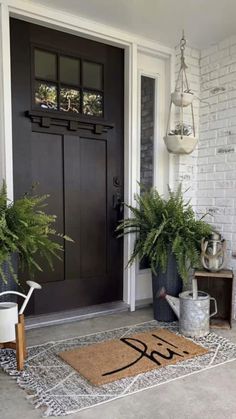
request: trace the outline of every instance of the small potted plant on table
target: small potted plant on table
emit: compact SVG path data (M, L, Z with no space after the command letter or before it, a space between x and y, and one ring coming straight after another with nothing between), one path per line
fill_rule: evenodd
M132 264L138 257L141 262L145 257L148 261L152 272L154 319L161 321L171 321L175 320L175 316L165 300L159 298L159 291L164 286L167 293L176 296L181 292L183 282L187 282L190 269L194 267L199 267L200 262L201 244L201 238L209 236L212 231L212 227L202 220L197 220L193 210L189 202L185 204L180 185L175 193L169 189L169 197L166 199L159 194L156 189L147 190L136 196L137 207L127 206L132 213L132 217L122 220L117 229L120 237L126 234L136 234L136 239L133 251L128 264Z

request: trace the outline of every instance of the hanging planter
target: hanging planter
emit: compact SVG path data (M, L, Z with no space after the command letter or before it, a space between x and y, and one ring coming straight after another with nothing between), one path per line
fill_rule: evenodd
M190 92L182 92L174 91L171 95L171 100L176 106L181 107L181 106L185 107L191 104L194 98L194 94Z
M190 154L195 148L197 144L197 138L192 136L188 136L174 135L176 136L170 135L168 135L164 137L164 139L167 149L170 153L177 154Z
M170 153L179 154L190 154L195 148L197 144L197 138L193 135L192 128L191 126L183 123L184 124L177 124L174 130L171 130L164 138L165 143L167 148Z
M166 134L164 138L163 138L167 148L168 152L176 154L190 154L195 148L197 144L198 140L195 134L195 128L193 106L194 95L190 90L187 78L186 72L187 66L185 62L184 53L186 42L185 38L184 33L180 43L181 57L181 64L176 83L175 90L171 95L171 100L170 104ZM179 108L180 119L178 124L176 125L175 129L170 130L170 125L172 105L174 105ZM184 108L187 108L189 106L191 107L191 111L192 125L188 125L184 123Z

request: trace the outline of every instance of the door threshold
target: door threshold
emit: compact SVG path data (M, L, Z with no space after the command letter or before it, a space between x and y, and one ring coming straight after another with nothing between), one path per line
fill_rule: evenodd
M70 310L39 315L26 317L25 322L26 328L27 330L36 328L45 327L53 325L58 325L72 322L85 320L90 319L96 317L104 316L121 312L128 311L130 306L122 301L115 301L117 302L112 302L86 307Z

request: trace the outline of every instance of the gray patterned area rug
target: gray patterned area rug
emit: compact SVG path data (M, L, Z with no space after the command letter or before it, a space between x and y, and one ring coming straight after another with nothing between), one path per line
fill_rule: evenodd
M61 352L112 339L118 339L136 333L151 331L158 328L165 328L178 334L178 323L160 323L156 321L151 321L140 324L97 333L56 342L52 341L44 344L28 348L28 356L24 371L19 373L16 369L16 363L14 351L7 349L0 350L0 365L4 371L17 380L18 385L26 391L27 397L32 401L36 408L41 408L43 417L54 416L62 416L80 411L87 408L119 398L193 374L236 359L236 345L212 332L203 338L193 339L194 342L206 348L209 352L203 355L161 368L153 370L97 387L92 385L75 370L62 360L58 355Z

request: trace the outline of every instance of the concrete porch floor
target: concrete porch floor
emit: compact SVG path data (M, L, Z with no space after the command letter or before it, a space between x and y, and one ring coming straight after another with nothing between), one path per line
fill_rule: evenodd
M93 419L97 418L110 419L199 419L236 419L236 398L235 394L236 382L236 361L168 383L155 388L137 393L112 402L82 411L76 414L64 417L70 419ZM52 340L59 340L72 337L139 323L152 319L152 309L141 309L133 313L126 312L110 315L106 317L95 318L83 321L31 330L27 331L27 342L29 346L38 344ZM15 381L0 370L0 419L34 419L41 418L40 411L36 410L25 397L25 392L18 387ZM232 330L222 330L216 332L236 343L236 321Z

